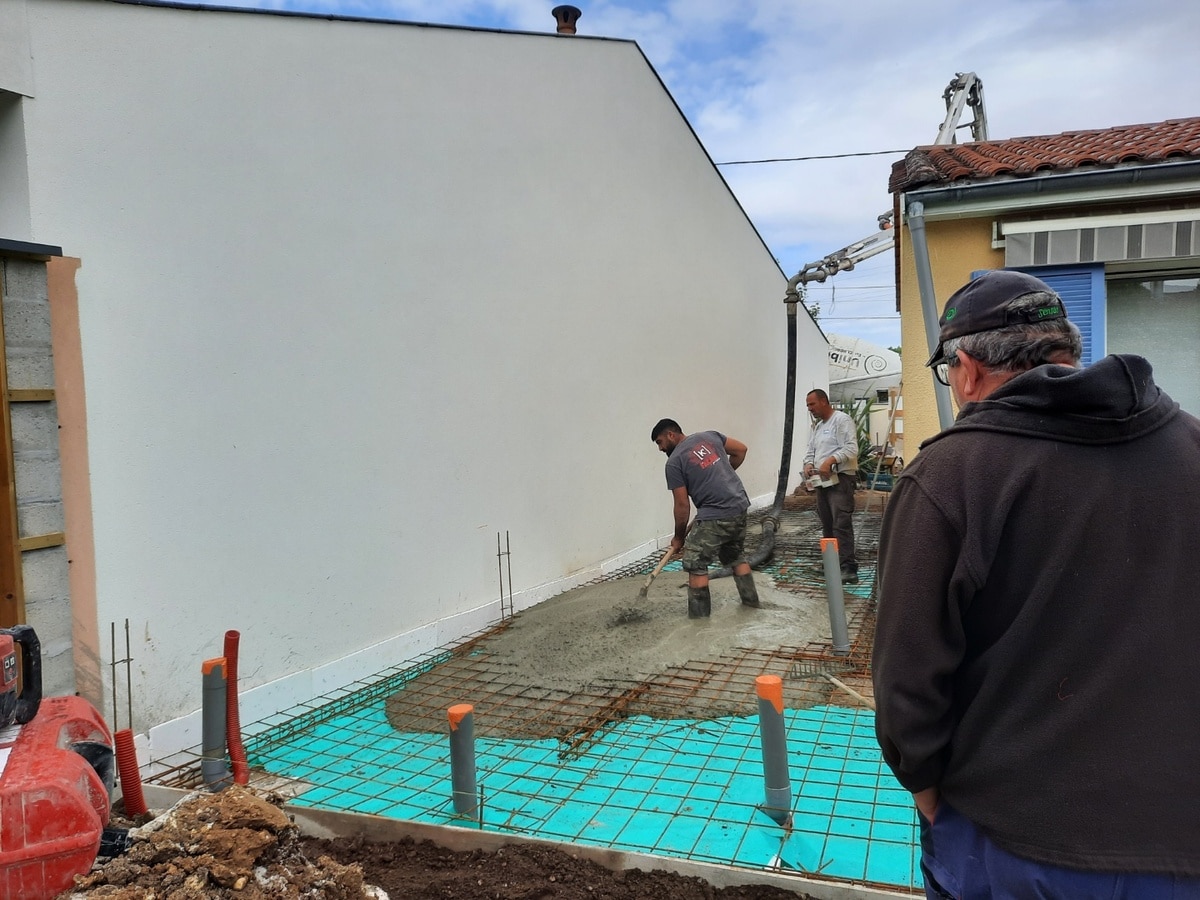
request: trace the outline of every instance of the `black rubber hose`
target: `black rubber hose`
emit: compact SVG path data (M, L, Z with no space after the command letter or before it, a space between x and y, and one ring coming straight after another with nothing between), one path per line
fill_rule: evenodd
M20 646L22 667L21 678L22 689L16 704L15 721L18 725L30 722L37 714L42 696L42 662L39 639L33 627L28 625L17 625L6 630Z
M784 425L780 468L776 493L772 507L763 523L762 537L754 552L746 558L752 568L759 566L771 557L774 550L776 533L778 528L790 474L793 429L794 425L796 389L797 321L798 295L793 302L790 295L787 304L787 365ZM729 566L708 573L710 578L729 577L733 572Z
M129 835L129 829L119 828L103 828L97 856L109 859L126 853L132 845L132 840Z

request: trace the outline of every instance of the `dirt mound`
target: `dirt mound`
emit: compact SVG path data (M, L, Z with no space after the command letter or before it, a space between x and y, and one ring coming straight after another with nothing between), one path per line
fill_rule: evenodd
M280 807L282 800L261 795L250 789L234 785L219 793L193 793L157 819L130 831L131 845L128 852L98 863L89 874L77 878L77 887L60 898L104 898L108 900L190 900L236 898L248 900L271 898L323 898L327 900L360 900L384 895L364 882L362 867L321 856L314 861L306 856L299 832Z
M427 841L368 842L360 838L321 839L302 836L281 808L281 798L234 785L220 792L192 794L151 822L131 829L132 845L127 853L98 863L58 900L267 900L345 900L449 897L554 900L589 900L600 897L616 900L718 898L722 900L801 900L809 896L768 885L746 885L717 888L702 879L664 871L614 871L570 852L541 844L510 844L493 851L452 851ZM114 811L113 827L135 824Z
M497 898L501 900L594 900L599 897L608 900L713 900L804 900L808 895L768 885L745 885L717 888L702 879L659 870L613 871L569 852L541 845L511 844L494 851L451 851L427 841L404 840L390 843L369 843L358 839L336 840L307 839L305 843L310 855L322 854L345 863L360 862L368 879L386 890L392 898Z

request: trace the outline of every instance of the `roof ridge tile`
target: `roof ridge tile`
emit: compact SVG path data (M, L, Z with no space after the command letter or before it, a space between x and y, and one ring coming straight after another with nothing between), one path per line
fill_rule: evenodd
M1172 158L1200 158L1200 117L1187 117L1159 122L1113 126L1108 128L1065 131L1060 133L954 144L917 146L893 167L888 187L892 193L930 184L946 184L961 180L1008 176L1024 176L1050 171L1068 171L1082 167L1157 162Z

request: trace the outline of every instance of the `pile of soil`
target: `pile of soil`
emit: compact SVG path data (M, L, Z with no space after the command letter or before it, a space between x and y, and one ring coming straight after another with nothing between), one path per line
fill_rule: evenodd
M88 874L76 878L76 888L59 896L65 900L77 898L105 898L109 900L199 900L203 898L327 898L331 900L360 900L365 897L383 898L365 885L361 867L340 863L323 856L310 861L302 844L300 833L281 808L283 799L235 785L218 793L196 792L157 818L131 829L129 851L106 860L100 858ZM115 814L109 827L132 824Z
M265 900L269 898L340 900L425 898L501 898L505 900L582 900L586 898L681 900L716 898L723 900L794 900L808 896L765 884L716 888L702 879L661 871L613 871L564 850L537 844L511 844L492 851L450 851L428 841L368 842L358 838L321 839L302 836L282 809L282 798L236 785L214 794L203 792L188 796L162 815L140 826L115 812L112 827L132 826L130 850L109 860L102 859L58 900Z
M664 871L613 871L569 852L542 845L512 844L493 851L450 851L427 841L404 840L392 843L367 843L357 839L331 841L311 838L304 841L311 853L323 855L341 862L361 864L367 880L385 889L391 898L497 898L501 900L644 900L651 897L655 900L799 900L809 896L768 885L748 885L717 888L702 879Z

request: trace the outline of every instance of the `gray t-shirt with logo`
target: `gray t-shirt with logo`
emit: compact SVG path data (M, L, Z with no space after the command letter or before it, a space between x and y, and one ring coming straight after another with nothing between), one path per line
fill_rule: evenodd
M724 447L725 436L715 430L690 434L673 450L666 463L666 480L669 491L686 486L691 501L697 507L697 520L729 518L747 512L750 502L743 484L731 465Z

